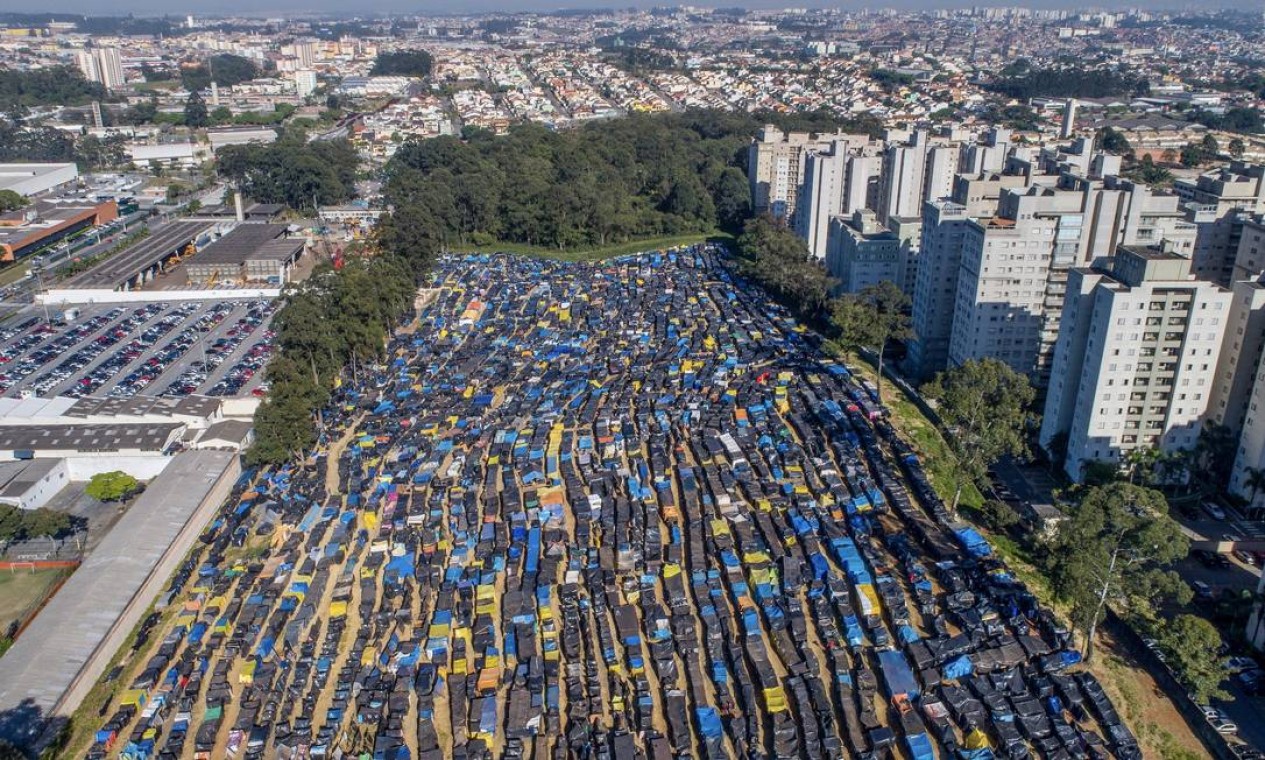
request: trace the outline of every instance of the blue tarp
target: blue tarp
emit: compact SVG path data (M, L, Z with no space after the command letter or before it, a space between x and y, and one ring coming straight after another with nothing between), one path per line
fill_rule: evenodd
M912 760L936 760L936 756L930 738L924 733L917 733L907 736L906 740L909 750L910 756Z
M967 655L963 655L948 662L943 667L942 671L944 679L949 679L956 680L968 677L973 673L973 664Z
M700 732L704 738L711 739L720 738L723 734L723 726L720 715L715 708L707 707L696 708L696 716L699 726Z
M959 540L970 555L979 558L990 556L992 554L992 550L986 539L974 529L969 527L959 529L955 532Z

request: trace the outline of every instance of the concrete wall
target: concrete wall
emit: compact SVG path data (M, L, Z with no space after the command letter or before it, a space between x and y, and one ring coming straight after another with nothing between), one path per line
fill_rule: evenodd
M253 418L254 415L260 404L262 399L254 396L223 398L223 415L227 418Z
M66 715L76 710L91 689L102 675L112 658L165 586L173 573L196 543L201 532L227 498L241 472L240 458L234 457L182 529L155 565L145 581L80 671L51 713L55 715Z
M173 459L169 456L151 455L149 456L88 456L70 457L66 459L68 476L73 481L87 481L94 475L105 472L122 471L142 481L148 481L159 475Z
M279 297L281 288L246 288L224 289L176 290L115 291L101 289L62 289L52 288L45 294L36 294L36 302L55 307L100 303L149 303L159 301L172 301L209 300L220 301L240 299L270 299Z

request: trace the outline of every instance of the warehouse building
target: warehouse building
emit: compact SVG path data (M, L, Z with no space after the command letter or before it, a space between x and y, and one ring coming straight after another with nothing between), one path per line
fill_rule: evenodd
M0 462L0 503L28 510L42 507L68 483L68 473L65 461L56 459L41 459L26 461Z
M114 201L66 204L38 201L29 206L0 216L0 261L11 262L23 258L75 234L112 221L118 217L118 204Z
M75 163L0 163L0 190L10 190L24 196L34 196L71 185L78 179L79 173Z
M265 282L278 285L288 281L291 269L303 252L306 242L301 238L286 238L287 226L278 224L243 224L200 252L186 263L186 270L190 281L194 283Z

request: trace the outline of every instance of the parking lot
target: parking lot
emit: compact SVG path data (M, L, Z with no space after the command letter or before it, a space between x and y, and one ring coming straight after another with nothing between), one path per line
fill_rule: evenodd
M708 248L577 266L502 255L444 260L432 284L439 291L415 330L392 341L387 362L346 377L331 401L319 451L308 464L247 474L169 588L166 610L149 618L122 666L106 677L115 687L87 756L289 758L357 754L386 758L881 757L1142 757L1135 740L1054 619L1008 570L976 531L952 521L911 448L886 424L872 394L778 307L734 278Z
M0 394L8 397L101 396L124 398L140 395L205 395L237 396L257 392L262 380L261 370L271 352L272 333L269 328L274 306L270 301L228 300L85 306L68 313L60 310L49 311L50 322L46 322L43 308L33 306L14 315L0 325Z

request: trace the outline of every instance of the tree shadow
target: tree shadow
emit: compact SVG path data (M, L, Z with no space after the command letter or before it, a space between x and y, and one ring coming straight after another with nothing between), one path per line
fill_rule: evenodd
M0 711L0 758L7 760L20 757L31 758L55 755L67 736L70 720L65 716L49 716L30 698L26 698L16 707Z

